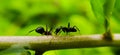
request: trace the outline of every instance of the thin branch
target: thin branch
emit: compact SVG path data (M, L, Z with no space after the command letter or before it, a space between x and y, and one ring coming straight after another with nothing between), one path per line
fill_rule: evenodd
M90 35L74 36L59 37L55 36L0 36L0 49L4 49L8 48L13 45L19 44L24 46L24 47L28 49L28 48L32 50L44 51L51 50L60 49L64 49L79 48L88 48L95 47L110 46L119 46L120 48L120 34L115 34L113 38L113 41L110 41L110 42L103 39L104 36L102 35Z

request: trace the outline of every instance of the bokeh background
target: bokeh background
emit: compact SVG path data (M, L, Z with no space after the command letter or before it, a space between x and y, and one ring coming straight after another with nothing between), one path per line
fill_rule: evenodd
M70 33L70 34L75 35L83 35L98 34L102 34L105 32L104 25L104 18L103 5L105 1L106 0L0 0L0 36L26 36L26 34L31 30L32 30L40 26L44 27L46 30L46 25L48 25L48 28L53 28L53 31L55 31L55 28L61 26L67 26L68 22L70 22L71 26L76 26L80 29L80 33L78 32L74 33ZM111 47L99 47L95 48L87 48L73 49L59 50L49 51L43 54L46 55L120 55L119 50L119 48ZM112 33L120 33L120 28L119 30L120 24L120 4L120 0L116 0L114 10L113 8L113 13L111 17L111 22L110 20L111 25ZM21 48L17 49L21 51L10 51L15 49L8 49L5 54L4 51L0 53L4 53L4 55L25 55L26 54L21 54L19 53L24 53L25 50ZM27 36L40 36L40 34L39 34L34 31L30 33ZM66 34L62 32L60 35L64 35ZM34 51L29 51L33 54L32 55L34 54ZM53 35L55 35L54 32Z

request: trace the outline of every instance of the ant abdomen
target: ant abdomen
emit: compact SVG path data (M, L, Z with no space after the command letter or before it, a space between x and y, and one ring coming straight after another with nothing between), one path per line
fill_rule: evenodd
M42 34L45 32L45 31L43 27L39 27L35 29L36 32Z

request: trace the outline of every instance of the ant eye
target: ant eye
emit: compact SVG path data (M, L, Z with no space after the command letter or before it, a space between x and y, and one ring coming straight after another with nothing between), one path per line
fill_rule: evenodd
M37 33L41 33L41 34L45 32L43 27L39 27L35 30Z

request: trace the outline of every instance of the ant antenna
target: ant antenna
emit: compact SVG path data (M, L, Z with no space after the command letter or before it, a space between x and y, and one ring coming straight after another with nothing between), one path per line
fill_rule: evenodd
M46 32L48 32L48 25L46 23ZM48 36L48 33L47 34Z
M68 24L68 28L70 28L70 21Z
M74 27L78 30L81 35L79 28L75 26L72 27Z
M34 28L33 30L29 31L26 35L27 35L35 30Z
M53 29L54 28L50 28L49 32L51 32Z
M48 32L48 25L46 25L46 32Z

